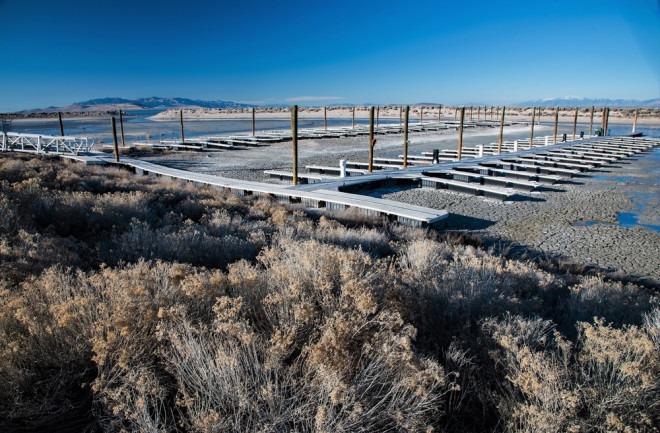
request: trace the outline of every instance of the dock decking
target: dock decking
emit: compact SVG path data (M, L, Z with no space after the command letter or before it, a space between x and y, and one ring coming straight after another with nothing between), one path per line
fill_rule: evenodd
M531 149L516 143L506 145L507 154L492 154L492 145L465 149L466 160L457 161L451 151L441 154L439 163L431 164L433 156L409 155L407 159L416 164L403 169L402 158L383 158L372 165L377 170L369 174L364 162L349 162L346 171L350 178L338 177L341 172L339 167L308 166L308 170L318 173L299 173L298 178L307 183L297 186L279 185L226 178L171 168L136 159L124 157L117 164L112 155L96 152L83 152L73 149L55 153L63 158L88 164L116 164L126 167L139 174L163 176L229 190L238 195L269 196L286 203L300 203L306 206L338 210L354 207L369 215L382 215L414 227L436 226L442 223L449 215L446 211L426 208L343 191L348 189L391 181L417 182L423 187L442 189L505 200L521 192L532 193L543 183L551 184L560 180L639 153L660 145L660 140L641 137L600 137L552 145L544 145L549 140L541 138ZM39 139L35 145L22 143L21 148L3 147L3 150L42 152ZM268 174L283 179L293 179L293 174L284 171L272 170ZM174 142L163 144L174 146L189 145ZM2 143L9 143L8 135L4 135Z

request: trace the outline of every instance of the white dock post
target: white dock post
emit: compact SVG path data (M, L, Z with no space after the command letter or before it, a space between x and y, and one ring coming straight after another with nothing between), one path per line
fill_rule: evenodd
M518 140L514 140L514 148L513 152L517 152L518 150Z
M549 136L546 135L545 138L545 146L548 146L549 144Z
M478 145L478 152L479 158L482 158L483 157L483 153L484 147L483 145Z
M37 153L41 153L41 136L38 136L37 141Z
M342 178L346 177L347 160L340 160L340 177Z

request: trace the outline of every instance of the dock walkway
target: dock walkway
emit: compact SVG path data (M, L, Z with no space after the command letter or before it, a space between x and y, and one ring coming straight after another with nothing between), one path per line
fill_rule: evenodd
M340 173L339 167L307 167L320 173L299 175L299 179L307 179L308 183L296 186L247 181L197 173L163 166L133 158L123 157L116 163L112 155L99 152L81 152L77 147L64 152L56 152L60 143L54 141L54 152L63 158L88 164L106 164L126 167L138 174L163 176L229 190L240 196L249 195L272 197L287 203L300 203L305 206L338 210L357 208L368 215L382 215L413 227L439 226L449 216L446 211L426 208L363 195L345 192L391 182L416 182L422 187L446 189L505 200L521 191L528 193L536 190L540 183L553 183L564 177L568 177L620 159L635 155L660 145L660 140L641 137L596 137L572 142L549 145L542 144L532 147L513 145L513 152L495 155L481 151L476 155L473 149L465 149L471 157L458 161L450 157L448 161L430 164L427 156L407 156L412 161L423 163L403 168L402 161L391 159L380 161L373 166L380 169L371 173L361 168L348 168L351 177L326 176L325 172ZM3 135L4 151L43 152L41 140L19 143L18 138L12 138L12 148L9 144L10 135ZM283 171L272 171L272 175L292 179L293 175ZM363 167L365 163L353 163L353 167Z
M203 174L167 167L136 159L123 157L118 164L111 155L100 153L93 153L85 156L67 155L62 157L90 164L110 164L119 165L131 168L136 174L163 176L224 189L229 189L233 193L240 196L251 195L273 197L283 202L301 203L310 207L325 208L331 210L342 210L352 207L358 208L368 215L383 215L407 225L415 227L435 226L442 223L449 215L446 211L432 209L376 198L342 192L338 190L338 183L346 184L345 179L335 184L322 183L321 189L307 190L265 183L246 181Z

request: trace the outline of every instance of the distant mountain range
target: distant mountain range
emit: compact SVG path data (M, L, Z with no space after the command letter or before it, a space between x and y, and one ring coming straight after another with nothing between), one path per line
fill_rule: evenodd
M574 96L565 96L567 97L555 98L537 99L518 103L512 105L521 106L532 106L551 107L555 106L566 107L587 107L594 106L601 107L624 108L660 108L660 98L651 99L642 101L625 99L592 99Z
M196 100L176 97L170 98L154 97L134 99L115 98L109 97L89 100L62 107L50 107L43 109L24 110L20 113L46 113L59 111L70 112L115 111L119 109L125 110L138 109L159 109L163 110L181 108L241 108L258 107L258 105L245 104L236 102L219 100L211 101ZM642 101L636 100L612 99L592 99L574 96L531 100L510 105L516 106L567 107L586 107L590 106L620 108L660 108L660 98L651 99ZM435 106L444 104L423 102L412 105ZM263 107L279 107L288 106L286 103L277 105L268 105ZM339 105L356 105L354 104L331 104L332 106ZM489 104L472 104L476 106ZM377 104L365 104L369 105L379 105Z
M244 104L231 101L206 101L175 97L170 98L153 97L134 99L115 98L109 97L89 100L81 102L77 102L65 107L49 107L45 109L24 110L23 113L32 113L62 111L66 112L91 111L107 111L121 109L125 110L130 109L163 109L163 110L175 108L243 108L252 107L253 105Z

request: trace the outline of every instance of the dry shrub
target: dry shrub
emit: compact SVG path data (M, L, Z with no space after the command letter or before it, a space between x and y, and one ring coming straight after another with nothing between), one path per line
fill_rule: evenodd
M419 326L425 335L427 330L434 340L442 339L446 348L451 341L446 337L454 335L463 327L468 326L483 317L501 315L508 311L521 313L542 312L550 308L547 304L557 283L552 275L540 270L530 263L503 259L470 246L446 244L426 239L411 242L404 245L398 260L399 278L413 293L418 302L414 307L420 320Z
M0 296L2 300L0 311L0 400L1 415L9 419L34 416L46 413L52 414L69 409L75 402L79 384L93 377L93 366L90 361L92 356L89 340L97 316L95 308L98 301L98 292L86 283L83 273L65 271L59 268L51 268L42 273L40 277L27 279L16 291L3 286Z
M476 238L450 236L442 242L434 231L414 230L358 214L310 218L297 206L283 206L261 198L240 198L224 191L153 177L137 177L120 170L0 156L0 284L0 426L45 416L52 418L93 398L95 419L106 431L421 431L431 428L444 431L652 431L660 422L659 374L660 314L656 299L641 287L541 270L534 264L485 252Z
M616 329L599 319L595 319L595 324L578 323L580 335L577 345L576 361L579 376L575 382L579 384L583 402L583 409L587 414L584 421L585 426L598 426L603 431L658 431L660 416L660 405L658 401L658 393L660 389L660 354L646 332L637 326L626 326L622 329Z
M147 223L134 219L130 224L130 229L122 234L117 241L119 258L126 261L133 262L139 259L161 259L171 261L182 259L190 264L223 268L233 261L245 258L254 258L265 242L264 237L257 232L249 235L247 240L229 233L221 237L212 235L202 226L196 224L189 220L185 222L179 227L154 228Z
M607 281L600 277L583 277L581 283L570 287L570 296L568 300L568 313L565 317L568 324L573 324L578 321L591 321L593 317L598 316L611 323L624 324L634 324L638 325L642 323L642 315L652 307L653 296L647 291L635 285L618 282Z
M98 368L98 375L93 385L95 396L103 405L105 413L103 417L106 428L114 429L126 422L139 431L170 430L173 415L172 392L174 381L162 367L165 361L161 356L159 336L161 327L167 326L167 321L176 314L187 314L198 320L208 320L211 314L210 307L215 297L225 295L226 281L219 273L193 269L184 265L172 265L167 263L139 261L135 264L122 269L105 268L89 277L90 283L98 287L103 293L103 301L98 306L100 317L94 328L94 334L91 339L94 355L93 359Z
M364 250L380 256L384 256L392 252L389 244L390 240L389 236L382 230L375 228L371 228L363 227L355 229L349 229L337 221L333 221L322 216L319 221L316 229L312 234L314 239L326 243L334 244L348 248L360 248Z
M214 308L216 316L213 326L193 326L186 317L168 327L166 333L170 370L177 379L184 424L192 431L252 431L256 430L343 431L421 430L438 417L443 395L451 387L441 366L419 355L414 348L415 329L387 305L381 265L365 253L310 241L280 239L275 245L263 251L256 265L240 262L230 267L228 291L235 296L218 298ZM236 295L249 292L251 300ZM253 293L264 294L263 299L257 299Z
M656 306L653 310L643 315L645 328L649 335L649 337L653 342L660 353L660 307Z
M502 367L500 382L503 391L498 406L508 431L576 431L656 431L660 415L657 394L660 384L660 355L646 333L636 326L628 326L618 330L596 318L594 324L579 322L579 336L575 346L564 339L554 328L551 322L538 319L527 319L517 316L508 316L501 320L489 319L482 324L482 330L496 345L489 353L497 365Z
M579 395L571 388L572 379L569 367L570 347L558 334L553 335L554 326L552 322L540 319L528 319L510 315L501 320L491 319L485 320L482 326L483 332L495 342L495 348L489 353L496 365L501 365L503 369L497 381L502 388L502 395L498 406L508 431L527 432L542 432L573 431L579 407Z

